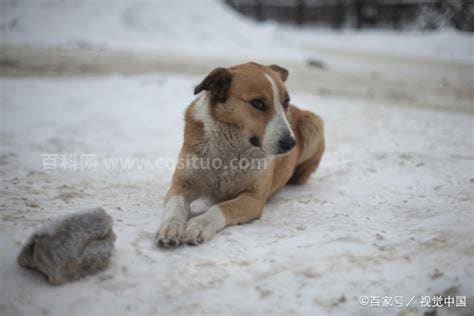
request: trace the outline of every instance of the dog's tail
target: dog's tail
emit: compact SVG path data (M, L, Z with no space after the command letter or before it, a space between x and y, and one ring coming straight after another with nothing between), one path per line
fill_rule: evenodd
M304 184L309 178L311 174L318 167L325 149L324 130L324 123L321 117L309 111L304 111L300 110L296 123L297 128L296 132L301 145L301 150L297 165L288 183L293 184Z

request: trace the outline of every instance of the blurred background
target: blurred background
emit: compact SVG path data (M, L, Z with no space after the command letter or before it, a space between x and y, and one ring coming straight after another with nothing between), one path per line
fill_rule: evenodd
M0 315L122 315L265 314L280 315L471 315L474 293L473 187L474 183L474 0L445 0L318 0L199 0L0 0L0 250ZM286 187L267 204L263 217L251 224L227 228L206 244L164 252L150 242L161 221L163 197L169 187L174 161L182 143L185 108L194 100L193 89L212 69L250 61L279 65L289 70L288 88L293 104L321 115L325 122L327 148L319 169L303 187ZM34 228L62 214L99 206L113 216L118 237L111 265L104 273L58 288L45 287L41 279L18 268L14 256ZM466 306L447 306L443 301L461 303L464 296ZM204 211L209 205L202 203L195 207Z
M342 94L373 98L404 99L421 105L433 107L454 107L466 109L470 106L473 56L474 3L470 0L424 0L336 1L257 1L243 0L223 1L201 0L198 4L187 0L169 1L46 1L1 0L0 28L1 32L0 73L9 76L37 74L63 75L72 74L132 74L171 71L202 75L216 65L230 65L251 60L284 64L298 74L298 83L290 81L290 85L297 85L316 93ZM427 90L422 96L414 86ZM456 85L456 94L450 85Z
M450 27L464 31L474 31L474 1L450 0L445 1L439 0L335 0L331 1L325 0L286 0L281 1L249 0L225 0L228 4L243 14L258 21L275 20L284 23L330 27L338 29L347 28L381 28L399 30L433 30L445 27Z

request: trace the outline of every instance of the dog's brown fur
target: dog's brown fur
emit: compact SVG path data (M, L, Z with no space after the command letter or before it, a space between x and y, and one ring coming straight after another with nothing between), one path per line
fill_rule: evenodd
M186 167L176 168L170 189L165 197L166 217L156 236L156 242L163 247L172 247L184 242L198 244L212 237L216 232L224 227L248 222L261 216L266 201L287 183L304 184L318 166L324 151L324 124L320 117L311 112L298 109L295 105L290 105L284 112L296 141L294 148L284 155L276 155L272 152L274 145L264 141L271 139L268 126L273 123L278 115L282 115L281 109L277 108L289 97L284 82L288 76L288 71L276 65L264 66L253 62L228 68L218 68L211 72L195 89L195 93L205 93L188 107L185 116L184 142L179 157L182 161L190 157L205 158L221 158L227 162L231 157L267 159L269 166L261 170L232 172L219 170L191 170ZM197 198L206 196L212 199L217 203L205 213L190 220L190 203ZM265 101L266 107L264 111L260 111L249 105L255 97ZM259 148L252 146L247 140L255 136L261 144ZM278 93L278 101L273 97Z

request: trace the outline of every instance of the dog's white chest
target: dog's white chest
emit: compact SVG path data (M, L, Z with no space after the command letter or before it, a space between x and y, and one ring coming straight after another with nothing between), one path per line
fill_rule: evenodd
M193 178L198 182L201 192L218 200L227 199L237 195L241 192L250 188L261 173L268 165L269 161L261 154L259 149L250 147L245 143L240 140L238 135L226 135L225 140L218 135L214 134L217 139L211 138L203 147L197 159L202 164L197 168L192 170Z

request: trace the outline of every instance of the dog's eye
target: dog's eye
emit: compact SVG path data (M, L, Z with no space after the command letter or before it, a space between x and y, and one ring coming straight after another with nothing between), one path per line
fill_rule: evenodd
M288 96L284 101L283 106L285 110L288 108L290 102L290 98Z
M255 99L250 102L250 103L253 107L257 109L257 110L264 111L266 107L264 101L260 99Z

